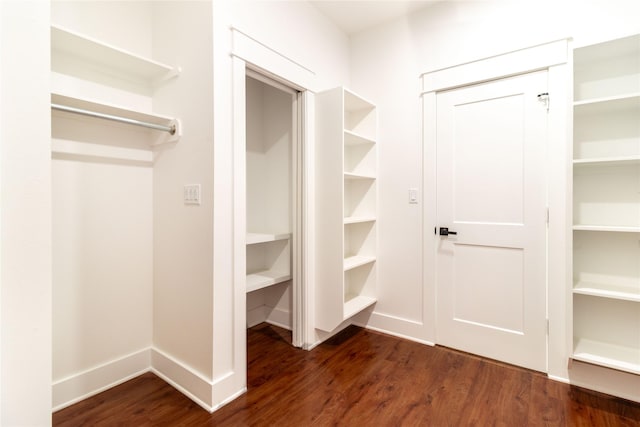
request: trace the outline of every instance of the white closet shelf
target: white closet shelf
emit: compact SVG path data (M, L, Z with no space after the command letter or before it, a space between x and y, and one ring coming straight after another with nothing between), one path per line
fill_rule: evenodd
M640 374L640 348L636 348L620 346L581 338L577 338L575 343L574 352L572 358L576 360L636 374Z
M575 294L579 294L621 300L636 302L640 302L640 287L636 287L619 285L583 282L578 282L574 285L573 292Z
M635 92L613 96L602 97L576 101L574 103L574 113L579 115L584 114L600 114L608 112L613 112L623 110L640 109L640 92Z
M277 234L263 233L247 233L246 240L246 244L249 245L263 243L278 241L287 240L291 239L291 233L281 233Z
M346 299L344 306L344 320L349 318L377 302L376 298L366 296L358 295L352 296L347 294Z
M377 142L374 140L369 138L352 131L344 129L344 144L347 146L361 145L370 144L374 144Z
M344 259L344 272L367 264L372 263L376 261L376 257L372 256L362 256L359 255L355 256L351 256Z
M344 224L351 224L368 222L372 222L376 221L376 217L374 216L353 216L349 217L345 217L344 220Z
M375 176L369 175L360 174L345 172L344 174L344 178L348 180L375 180L376 178Z
M179 69L133 53L57 25L51 25L51 43L52 49L78 57L84 60L140 78L153 82L172 77L179 74Z
M573 228L574 231L590 231L613 232L639 233L640 233L640 226L617 226L595 225L574 225Z
M608 166L629 165L640 164L640 155L636 156L625 156L605 158L578 159L574 159L573 163L575 167L590 166Z
M74 97L59 93L51 93L51 100L52 104L56 104L77 109L89 111L107 115L121 117L127 119L163 126L171 127L175 127L175 133L169 137L169 141L176 141L181 135L180 123L178 119L172 118L167 116L135 110L121 106L111 104L103 103L99 101Z
M371 102L354 93L347 89L344 89L344 105L345 111L350 112L365 110L373 110L377 107Z
M266 270L246 275L246 291L247 293L290 280L292 276L287 272L281 272L270 270Z

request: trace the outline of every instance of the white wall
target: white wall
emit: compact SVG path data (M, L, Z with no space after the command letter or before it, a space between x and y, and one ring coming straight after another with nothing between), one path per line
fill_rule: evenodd
M51 22L121 48L143 56L151 56L153 43L151 37L152 26L151 1L120 1L98 0L85 1L79 0L52 0Z
M336 86L349 84L349 48L347 36L315 8L303 1L237 0L232 0L232 26L248 34L263 44L310 70L315 74L319 90L329 89Z
M421 224L423 204L411 205L407 204L407 188L421 188L423 172L421 138L422 118L419 77L422 73L566 37L573 37L575 47L640 32L640 3L632 0L602 2L597 0L553 2L506 1L444 2L436 3L409 16L351 36L351 77L354 90L370 98L379 108L380 169L379 274L379 299L373 316L367 320L371 326L422 341L433 341L434 303L423 287L423 275L433 273L422 268L422 230L429 232L436 224ZM566 367L565 354L550 354L550 364ZM562 310L561 302L550 301L550 308ZM562 321L554 324L563 329ZM563 335L563 330L551 332Z
M160 86L153 97L154 108L181 119L184 132L178 144L158 148L155 152L154 177L154 323L153 341L155 351L152 361L154 370L207 409L212 409L213 362L213 275L216 268L213 252L214 239L213 226L214 205L213 104L213 15L211 2L175 2L154 2L153 37L154 58L181 67L180 75ZM187 184L201 184L201 205L185 205L182 198L183 187Z
M49 135L50 117L49 78L49 3L40 1L2 1L0 8L0 232L0 426L45 426L51 423L51 230L51 191Z
M157 88L153 101L154 109L181 119L184 132L179 142L155 150L153 202L154 206L154 289L153 293L154 319L153 344L158 349L211 382L212 368L213 264L213 98L212 77L213 73L212 6L210 2L188 2L176 1L153 3L153 50L155 59L181 67L181 74ZM185 205L182 197L184 184L201 184L201 205ZM199 397L210 403L210 394Z

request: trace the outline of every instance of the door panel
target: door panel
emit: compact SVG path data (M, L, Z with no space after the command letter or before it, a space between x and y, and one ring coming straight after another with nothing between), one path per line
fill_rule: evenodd
M546 91L546 70L461 88L437 94L437 215L439 227L447 227L458 234L439 237L437 251L437 340L439 344L542 371L546 370L546 187L545 163L546 141L546 104L539 101L537 95Z

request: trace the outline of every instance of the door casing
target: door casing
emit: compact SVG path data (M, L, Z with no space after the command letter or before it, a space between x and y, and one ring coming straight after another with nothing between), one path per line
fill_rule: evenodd
M423 321L426 325L426 340L436 343L436 288L435 283L436 261L436 236L433 230L437 227L436 208L436 116L436 92L539 70L547 70L550 105L548 120L548 140L549 148L547 161L548 175L550 184L547 189L549 213L547 259L547 312L548 320L547 373L552 378L568 381L568 359L572 351L571 262L571 213L570 198L571 152L571 126L570 121L572 92L570 76L571 66L569 51L570 39L563 39L462 64L427 72L421 75L422 86L423 128L423 184L422 188L423 212L423 300L424 308Z

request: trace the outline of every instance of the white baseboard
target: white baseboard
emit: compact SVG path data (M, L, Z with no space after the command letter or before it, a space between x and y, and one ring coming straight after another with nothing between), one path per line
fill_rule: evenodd
M354 324L362 327L390 335L428 345L435 346L435 336L432 337L428 335L433 335L423 323L377 312L373 312L371 315L365 318L360 317L355 319Z
M250 328L259 324L265 321L267 317L266 308L264 305L261 305L247 311L246 320L247 324L247 328Z
M273 308L267 307L266 310L269 314L265 322L290 330L292 329L291 314L289 310L278 308Z
M570 380L568 378L547 374L548 378L554 381L567 384L570 384Z
M212 405L213 383L203 375L182 362L163 352L159 349L153 348L151 352L151 371L209 412L213 412L214 408Z
M92 396L129 380L149 371L151 348L146 348L87 370L53 382L52 387L52 411L57 411Z
M569 381L572 385L596 391L640 403L640 376L633 374L574 360L571 364L569 371Z
M263 305L259 306L247 311L247 327L250 328L259 324L265 322L290 330L292 329L291 318L291 314L289 310L278 308L273 308Z
M232 372L225 376L214 381L210 380L184 363L155 348L147 348L103 364L99 366L54 382L52 386L52 412L57 411L125 382L147 372L152 372L210 413L246 392L246 378L237 378L238 375Z

